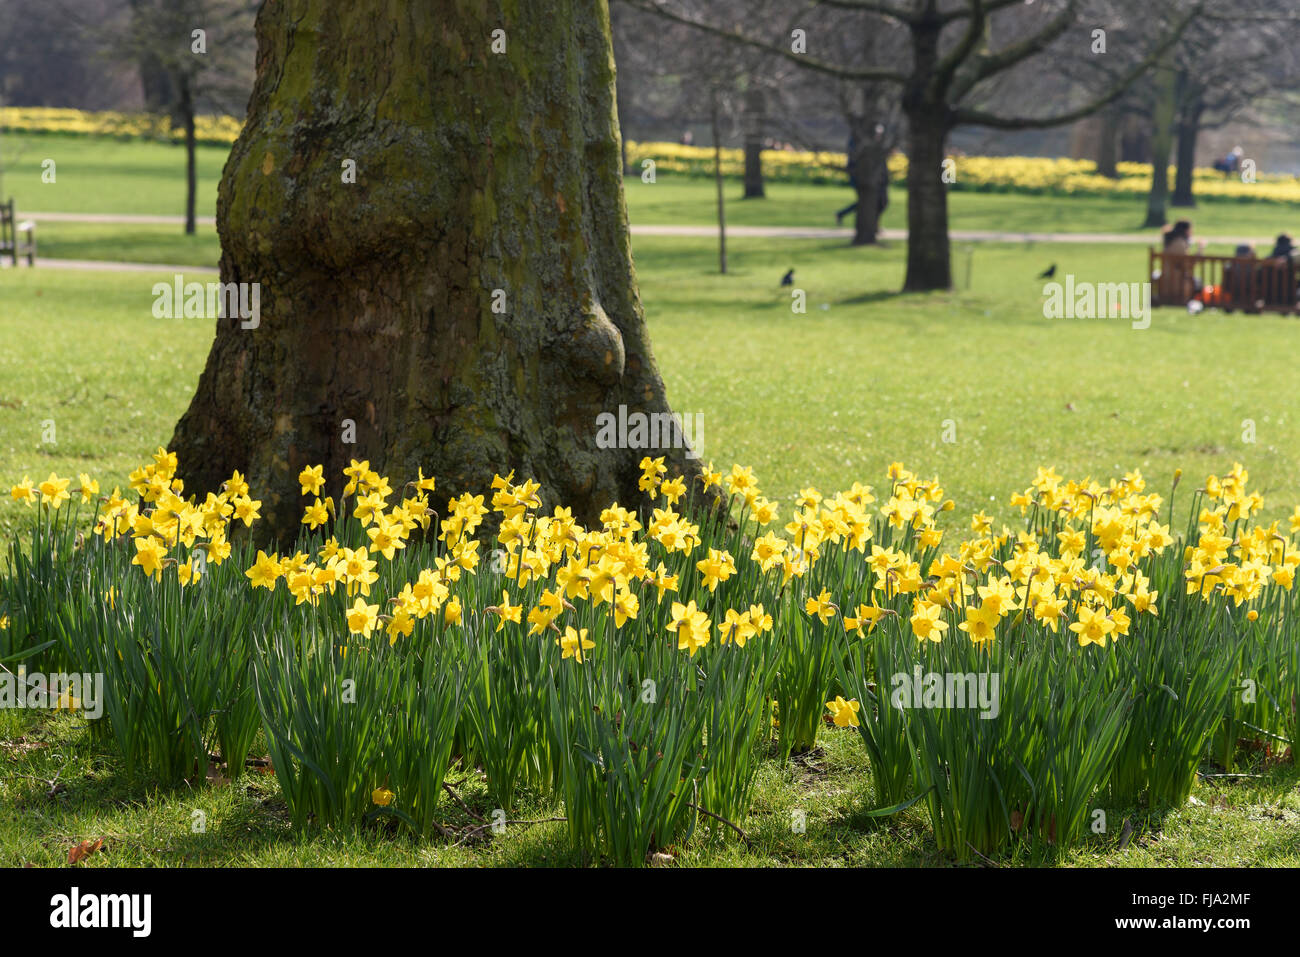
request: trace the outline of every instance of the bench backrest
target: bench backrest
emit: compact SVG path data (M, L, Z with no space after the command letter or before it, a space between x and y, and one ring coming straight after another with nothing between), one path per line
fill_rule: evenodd
M1149 258L1150 274L1154 277L1158 271L1161 277L1156 281L1155 299L1162 304L1185 304L1195 298L1203 298L1207 305L1224 305L1236 308L1252 308L1261 302L1266 306L1293 306L1297 304L1296 285L1296 263L1292 260L1194 254L1168 254L1151 248Z

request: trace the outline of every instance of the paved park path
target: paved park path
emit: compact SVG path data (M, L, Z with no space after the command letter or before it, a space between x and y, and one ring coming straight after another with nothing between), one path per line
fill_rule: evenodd
M36 265L45 268L69 270L87 270L117 272L159 272L209 274L215 275L220 272L217 268L204 266L126 262L107 260L82 260L41 257L37 256Z
M1156 239L1156 231L1116 233L1027 232L972 230L950 230L950 238L955 242L1090 243L1099 244L1153 244ZM738 225L728 227L727 236L738 238L746 237L807 240L848 240L854 235L852 229L782 226L749 226ZM180 216L156 215L24 212L24 217L37 221L91 223L130 225L182 225L185 219ZM216 273L215 268L158 264L40 258L37 264L53 268L134 272L187 271L198 273ZM713 225L640 225L631 225L632 235L659 236L708 237L716 235L718 229ZM1200 236L1208 244L1270 243L1270 237ZM881 230L881 237L887 241L906 241L907 230ZM200 225L214 225L215 217L200 217L195 221Z
M951 240L959 242L1011 242L1044 243L1152 244L1158 240L1158 230L1124 233L1018 232L1010 231L949 230ZM811 227L759 226L728 226L727 236L802 239L849 239L854 235L851 229ZM633 235L667 236L717 236L717 225L631 225ZM1202 236L1198 234L1197 240L1210 244L1272 243L1272 237L1248 237ZM885 229L879 234L886 241L906 241L907 230Z

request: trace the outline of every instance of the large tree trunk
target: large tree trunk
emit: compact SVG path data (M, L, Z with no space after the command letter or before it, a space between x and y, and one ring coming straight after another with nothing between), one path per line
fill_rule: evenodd
M952 284L947 209L947 185L942 178L948 131L945 121L935 115L935 111L923 107L919 110L908 110L910 141L908 176L908 252L904 292L950 289Z
M763 146L763 138L765 123L765 97L760 89L752 89L745 95L744 106L745 111L744 156L744 189L743 198L765 198L765 188L761 157Z
M261 497L269 531L285 539L298 527L301 503L296 475L306 465L322 463L334 481L351 458L365 459L399 483L415 477L418 465L438 479L438 496L486 491L494 471L538 478L546 505L567 504L588 523L612 500L636 501L641 449L601 448L596 419L601 413L670 412L647 336L633 270L621 176L608 10L604 0L556 0L548 5L474 1L396 4L382 0L281 0L263 5L258 18L258 70L247 121L225 168L217 203L223 282L261 283L261 324L244 330L238 318L222 319L197 391L172 440L188 492L214 489L239 468ZM683 449L658 452L689 476L696 470ZM505 30L506 53L491 49L497 28ZM356 161L355 185L340 175L348 159ZM355 422L355 445L343 442L345 419Z
M1177 129L1175 185L1170 204L1176 207L1195 207L1194 179L1195 154L1203 106L1198 103L1193 103L1184 110L1179 120Z
M1167 222L1166 210L1169 192L1168 165L1172 146L1176 101L1174 71L1166 66L1156 70L1156 99L1152 119L1152 182L1148 197L1148 209L1143 228L1159 228Z

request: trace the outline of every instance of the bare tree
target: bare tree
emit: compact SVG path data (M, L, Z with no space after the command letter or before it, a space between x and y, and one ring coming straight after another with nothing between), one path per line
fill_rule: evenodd
M901 89L901 107L907 121L909 136L908 210L909 241L905 291L951 288L946 184L943 179L949 134L957 126L982 126L1000 130L1040 129L1073 122L1113 102L1137 79L1165 56L1201 9L1201 1L1185 3L1186 10L1171 24L1145 39L1144 56L1102 92L1077 105L1046 113L1007 114L990 108L986 96L989 81L1052 50L1069 34L1068 42L1087 42L1076 32L1085 0L1043 0L1028 7L1020 0L823 0L819 5L867 16L884 17L903 27L907 38L908 64L903 67L873 63L865 53L850 65L822 55L811 32L805 35L812 48L746 28L728 26L683 11L680 0L630 0L643 8L729 40L769 51L838 80L889 83Z
M1298 82L1296 47L1300 47L1300 19L1269 16L1275 5L1269 0L1236 0L1230 5L1216 5L1209 16L1191 27L1175 51L1177 71L1175 133L1176 175L1170 206L1195 207L1193 174L1199 133L1233 122L1261 121L1266 110L1279 103L1278 93Z

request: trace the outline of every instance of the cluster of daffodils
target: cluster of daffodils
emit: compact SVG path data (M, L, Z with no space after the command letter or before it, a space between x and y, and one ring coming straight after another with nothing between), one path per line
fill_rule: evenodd
M466 611L453 586L480 568L480 529L489 513L497 515L493 568L517 587L480 611L494 617L497 631L514 626L533 637L552 632L565 658L581 664L594 643L587 630L564 623L578 605L608 606L616 629L640 618L644 601L670 602L667 629L681 651L693 656L712 641L739 646L774 629L773 613L751 597L766 596L781 608L787 591L810 620L867 636L888 616L906 620L917 640L941 642L954 628L979 646L995 641L1002 623L1036 622L1045 633L1074 635L1079 645L1105 645L1129 634L1135 615L1159 615L1159 595L1143 570L1144 559L1164 553L1176 541L1159 518L1164 502L1136 471L1107 483L1065 480L1053 469L1041 467L1029 487L1010 500L1027 519L1024 531L994 530L989 515L974 514L967 539L946 548L937 517L955 507L936 479L923 479L897 462L888 468L889 492L881 497L861 482L827 497L814 488L802 488L784 524L777 504L764 496L750 468L736 465L727 474L706 467L695 479L701 492L724 496L738 512L742 534L705 542L699 525L679 509L690 490L684 477L668 477L663 458L644 458L639 486L650 502L639 512L613 503L601 513L599 528L585 529L564 506L543 515L537 482L496 476L489 499L468 493L450 499L442 517L429 504L435 481L421 473L396 496L388 480L363 461L351 461L343 496L366 541L350 548L331 535L311 553L258 553L245 574L251 588L286 589L301 606L343 589L347 633L367 639L379 628L394 643L430 615L446 626L461 625ZM185 587L231 555L230 527L255 523L261 506L238 471L206 499L184 498L175 454L160 448L151 462L129 474L129 498L117 488L101 499L93 531L107 542L131 540L132 563L156 580L170 573ZM1210 476L1200 490L1199 537L1187 545L1182 568L1188 594L1240 604L1259 602L1268 588L1292 589L1300 553L1278 523L1251 527L1262 497L1246 490L1247 472L1238 464L1225 476ZM431 563L390 596L372 596L380 561L392 562L418 529L442 543ZM337 527L340 506L324 492L323 468L315 465L299 474L306 528ZM56 510L71 499L70 480L52 476L37 485L27 478L10 490L14 499ZM740 571L748 572L745 601L700 607ZM865 565L864 585L843 598L833 591L844 579L845 558ZM99 496L99 484L83 474L77 492L84 503ZM686 602L675 601L684 574L697 576ZM831 708L836 721L853 722L848 705ZM522 596L532 582L541 593L525 607ZM837 556L836 571L819 574L828 554ZM1300 531L1300 506L1287 531ZM737 555L719 545L745 543Z
M564 657L582 663L585 651L595 646L585 630L566 625L562 633L556 621L579 602L595 607L609 606L616 629L639 617L643 594L657 603L679 590L678 574L670 573L663 560L652 560L650 542L656 542L665 556L693 553L700 542L700 528L672 508L687 490L682 478L662 480L666 469L662 458L642 460L641 489L664 498L667 508L655 508L649 526L643 526L636 513L614 503L600 513L600 529L587 529L574 520L570 508L556 507L550 516L540 514L539 486L530 479L514 485L512 475L493 478L491 511L500 515L496 554L502 573L522 590L533 581L546 583L535 606L525 613L522 606L511 606L509 592L503 590L501 603L483 609L498 618L498 631L508 623L527 623L529 636L555 631ZM448 555L473 552L478 543L470 537L488 512L482 497L465 494L448 502L449 517L442 522L439 536ZM677 647L693 656L714 638L713 620L692 601L672 603L667 630L677 639ZM751 636L773 629L772 616L759 604L743 609L726 609L716 630L719 642L742 647ZM731 554L711 548L696 567L710 593L736 571Z
M1238 463L1227 476L1207 478L1204 492L1207 503L1198 516L1198 537L1195 544L1187 548L1184 576L1188 594L1199 593L1206 598L1218 592L1231 599L1235 606L1256 600L1271 585L1290 591L1293 585L1300 554L1276 521L1267 526L1239 527L1263 504L1259 493L1246 493L1247 471ZM1300 506L1289 519L1289 533L1300 531Z
M36 485L29 477L24 477L22 482L11 488L12 500L32 505L42 501L50 508L56 510L62 505L70 500L72 494L69 490L71 479L61 478L51 471L48 479ZM99 484L85 473L80 473L78 492L82 503L87 503L100 492Z
M129 535L135 551L132 561L147 575L160 579L166 568L171 568L183 586L197 581L208 563L218 567L232 552L228 534L231 523L242 521L246 528L259 518L261 502L250 498L248 482L236 471L218 494L209 493L203 503L181 497L185 485L176 475L177 456L159 447L151 462L134 470L128 475L129 490L138 498L131 500L116 486L99 511L93 531L107 542ZM186 550L183 558L177 556L182 545Z

